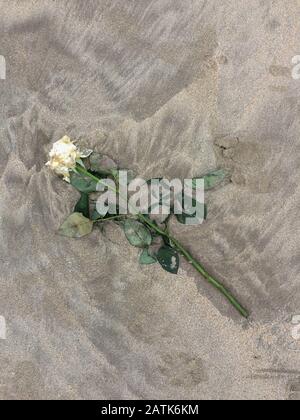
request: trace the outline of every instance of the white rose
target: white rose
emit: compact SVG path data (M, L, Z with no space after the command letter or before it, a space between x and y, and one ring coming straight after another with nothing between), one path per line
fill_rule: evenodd
M62 176L65 181L70 182L70 170L75 169L77 161L81 157L81 153L68 136L64 136L64 137L55 143L49 155L50 157L50 161L46 163L55 173Z

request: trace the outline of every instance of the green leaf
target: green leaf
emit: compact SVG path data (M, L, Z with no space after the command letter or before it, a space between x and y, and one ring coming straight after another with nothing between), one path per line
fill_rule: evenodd
M80 238L87 235L91 233L93 228L93 222L91 221L80 213L72 213L66 220L62 225L59 230L59 234L63 236L74 238Z
M82 159L80 158L79 157L76 161L81 167L85 168L85 165Z
M121 219L122 219L122 215L119 215L118 212L114 213L109 213L109 212L104 216L100 215L97 210L96 208L92 213L91 218L91 220L95 221L97 220L101 220L105 221L106 219L113 220L112 217L115 217L114 221L120 221L117 218L117 217Z
M202 177L204 180L204 187L206 191L207 191L216 187L222 183L228 176L228 172L224 170L220 169L221 170L215 170L208 173ZM194 185L192 186L195 186L195 181L197 180L194 180Z
M113 177L115 180L115 181L119 182L118 175L118 169L116 168L112 168L114 169L111 169L110 173Z
M89 193L96 192L97 190L97 182L94 180L81 174L77 173L71 173L70 180L71 185L79 191L83 193Z
M96 209L92 212L91 219L91 220L95 221L96 220L103 218L102 217L98 212Z
M198 219L205 220L206 220L207 216L207 206L206 204L202 204L201 209L201 214L197 215L196 212L194 214L190 214L192 215L183 212L182 214L176 214L176 217L179 223L183 224L187 224L187 219L194 218L196 219L198 215ZM194 200L193 198L193 206L195 206L196 202L195 198ZM195 221L196 223L196 220ZM200 224L200 221L199 222Z
M162 235L159 233L154 229L149 226L148 228L152 236L152 238L159 237ZM159 228L159 227L158 223L154 220L152 220L149 216L149 214L143 214L144 218L146 219L158 228Z
M179 257L178 252L174 249L168 246L164 246L158 251L157 255L157 259L161 266L167 271L173 274L177 274L178 273L179 265Z
M75 207L74 212L81 213L86 217L89 218L89 198L88 194L84 193L81 193L81 197Z
M150 255L149 251L150 250L145 248L140 255L139 261L141 265L148 265L153 264L157 262L157 259L154 257Z
M80 154L81 158L85 159L89 157L93 152L93 150L92 149L88 149L84 148L85 149L80 149Z
M150 231L141 223L135 220L130 219L126 219L124 225L124 230L126 237L130 243L132 245L137 247L142 248L148 247L151 243L152 241L152 237Z

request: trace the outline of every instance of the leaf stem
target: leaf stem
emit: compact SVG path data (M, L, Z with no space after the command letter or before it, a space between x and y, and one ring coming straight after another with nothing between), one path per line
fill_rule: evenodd
M207 272L200 262L196 260L188 250L175 238L171 236L168 232L161 229L154 223L150 219L139 213L137 216L142 222L146 224L162 236L167 237L172 243L179 253L183 255L186 260L195 268L197 272L201 274L208 282L210 284L222 294L226 297L226 298L233 306L243 317L248 318L249 314L247 310L243 307L233 295L222 283ZM117 192L117 190L109 186L105 183L82 167L77 165L77 171L89 177L97 182L101 183L109 188L115 192ZM103 219L103 221L118 218L115 215L114 217Z
M243 317L248 318L249 314L248 312L238 301L226 287L215 278L209 274L206 270L187 250L174 238L170 237L170 239L175 246L181 254L185 257L188 262L190 262L195 269L215 288L221 292L226 298L236 309Z
M138 214L139 218L158 233L168 238L172 243L175 247L185 258L209 283L226 297L226 298L244 318L249 318L249 313L238 301L225 286L207 272L205 268L192 256L190 252L186 250L182 244L175 238L170 235L167 231L163 231L142 214Z
M78 165L77 164L76 169L77 171L82 174L89 177L98 183L99 183L105 186L109 189L117 193L117 189L114 188L109 185L108 185L100 179L94 175L92 174L84 168L82 166Z
M126 217L127 218L129 217L126 215L115 215L117 216L113 216L105 218L99 218L93 221L95 223L100 222L104 222L112 220L121 219Z

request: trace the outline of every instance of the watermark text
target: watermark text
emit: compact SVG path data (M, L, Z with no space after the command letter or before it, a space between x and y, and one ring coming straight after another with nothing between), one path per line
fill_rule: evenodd
M6 338L6 322L4 317L2 316L0 316L0 338L1 340L5 340Z
M129 214L134 215L140 214L157 215L168 215L173 214L183 216L184 223L188 225L197 225L203 223L205 216L204 191L204 179L185 179L183 182L179 179L174 179L170 181L166 179L153 179L146 181L141 178L137 178L128 183L127 171L118 171L117 178L118 179L117 186L114 180L109 178L101 180L97 185L97 191L102 193L97 200L96 208L98 213L102 218L108 215L125 215Z
M6 78L6 61L4 56L0 55L0 80L5 80Z

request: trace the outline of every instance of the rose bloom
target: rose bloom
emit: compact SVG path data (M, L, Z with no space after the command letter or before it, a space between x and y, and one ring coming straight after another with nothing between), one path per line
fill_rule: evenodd
M75 169L76 165L76 161L81 158L81 153L68 136L64 136L64 137L55 143L49 155L50 157L50 161L46 163L55 173L62 176L65 181L70 182L70 170Z

